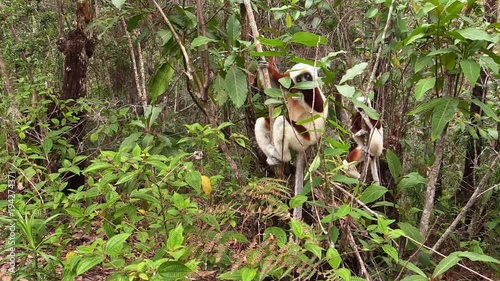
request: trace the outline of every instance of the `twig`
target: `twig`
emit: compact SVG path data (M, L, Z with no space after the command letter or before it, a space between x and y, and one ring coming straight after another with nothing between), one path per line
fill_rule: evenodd
M373 81L375 77L380 59L382 51L385 41L387 33L387 31L390 25L393 9L395 0L392 0L389 9L385 26L382 35L376 58L374 63L373 68L368 81L368 86L364 92L365 96L372 90L374 85Z
M489 166L489 168L482 178L479 184L468 201L464 207L456 217L449 227L448 227L444 233L438 240L432 248L433 250L437 250L448 236L452 232L454 231L457 225L476 201L479 197L480 193L485 187L488 180L493 172L493 167L497 167L496 166L500 158L500 153L497 153L495 158Z
M358 260L359 266L360 264L361 273L365 276L366 280L370 281L372 280L367 270L364 262L359 252L358 248L356 244L350 228L348 228L348 232L347 230L349 244L352 249L353 250L355 255Z
M384 218L383 216L377 213L371 209L365 204L363 202L356 198L356 196L352 194L337 183L332 180L321 173L316 172L328 181L330 189L334 192L334 188L340 191L358 204L369 213L378 218ZM416 245L426 249L433 253L434 253L444 258L447 256L432 248L408 236L404 236L411 241ZM490 281L494 281L493 279L489 278L470 268L458 262L457 265L466 270L486 280ZM391 227L387 229L392 230Z
M132 67L134 72L134 76L136 87L137 93L142 102L142 96L141 83L139 77L136 60L133 46L130 34L129 34L124 18L121 18L122 27L123 27L125 33L126 39L127 37L132 63Z

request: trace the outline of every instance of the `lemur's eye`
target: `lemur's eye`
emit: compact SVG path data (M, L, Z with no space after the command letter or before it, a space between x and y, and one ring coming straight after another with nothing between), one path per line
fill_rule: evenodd
M296 79L296 83L300 83L302 81L302 77L300 76L299 75Z
M305 80L308 81L312 81L312 77L310 73L306 73L305 76Z

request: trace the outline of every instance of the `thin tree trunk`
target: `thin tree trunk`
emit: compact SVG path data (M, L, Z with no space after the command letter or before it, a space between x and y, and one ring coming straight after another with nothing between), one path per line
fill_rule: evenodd
M92 56L96 41L84 29L91 20L90 2L87 0L82 2L78 2L76 15L77 25L76 29L72 31L64 37L58 40L58 49L64 54L63 81L61 96L62 100L85 98L87 94L87 72L89 59ZM85 120L84 114L79 113L79 122L73 125L72 129L67 134L70 144L79 152L83 151ZM84 184L84 178L81 174L77 175L72 175L66 174L61 177L69 177L68 182L68 188L75 189ZM85 165L82 161L79 165L80 170L83 170ZM59 116L63 116L59 109L56 109Z
M15 97L14 83L11 79L10 74L4 61L3 54L0 50L0 73L2 77L8 97L9 101L10 101L9 108L11 114L13 119L17 119L21 117Z

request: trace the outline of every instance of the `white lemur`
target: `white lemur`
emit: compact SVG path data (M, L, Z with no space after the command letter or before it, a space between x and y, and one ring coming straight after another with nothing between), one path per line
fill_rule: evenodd
M363 112L362 108L355 107L355 113L352 117L351 122L351 129L352 137L356 143L356 147L350 151L347 157L343 162L346 174L352 177L360 179L361 174L357 171L356 166L364 160L366 156L366 152L370 154L370 165L372 177L375 182L379 185L379 180L377 162L383 151L383 128L380 120L375 120L368 117L365 112ZM365 103L369 107L371 108L370 100L364 97L359 97L357 100Z
M273 67L274 62L272 58L268 65L267 65L273 85L279 85L278 79L285 77L290 77L292 81L290 88L285 89L289 95L287 96L286 103L288 111L288 117L282 116L277 117L274 121L271 140L270 118L265 117L257 118L255 126L255 133L257 142L260 148L265 153L268 165L276 165L282 162L287 162L291 160L291 150L298 152L303 152L311 145L317 143L324 131L325 127L325 121L327 117L327 109L325 105L325 97L319 87L314 84L314 87L310 89L300 89L294 88L294 84L310 81L316 84L318 78L317 72L315 67L301 63L295 65L288 71L282 74Z

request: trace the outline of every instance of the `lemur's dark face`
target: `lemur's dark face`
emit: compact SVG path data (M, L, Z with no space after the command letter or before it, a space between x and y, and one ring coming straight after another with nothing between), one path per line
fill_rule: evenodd
M313 81L313 77L310 72L305 72L300 74L296 77L294 82L297 83L309 81Z

